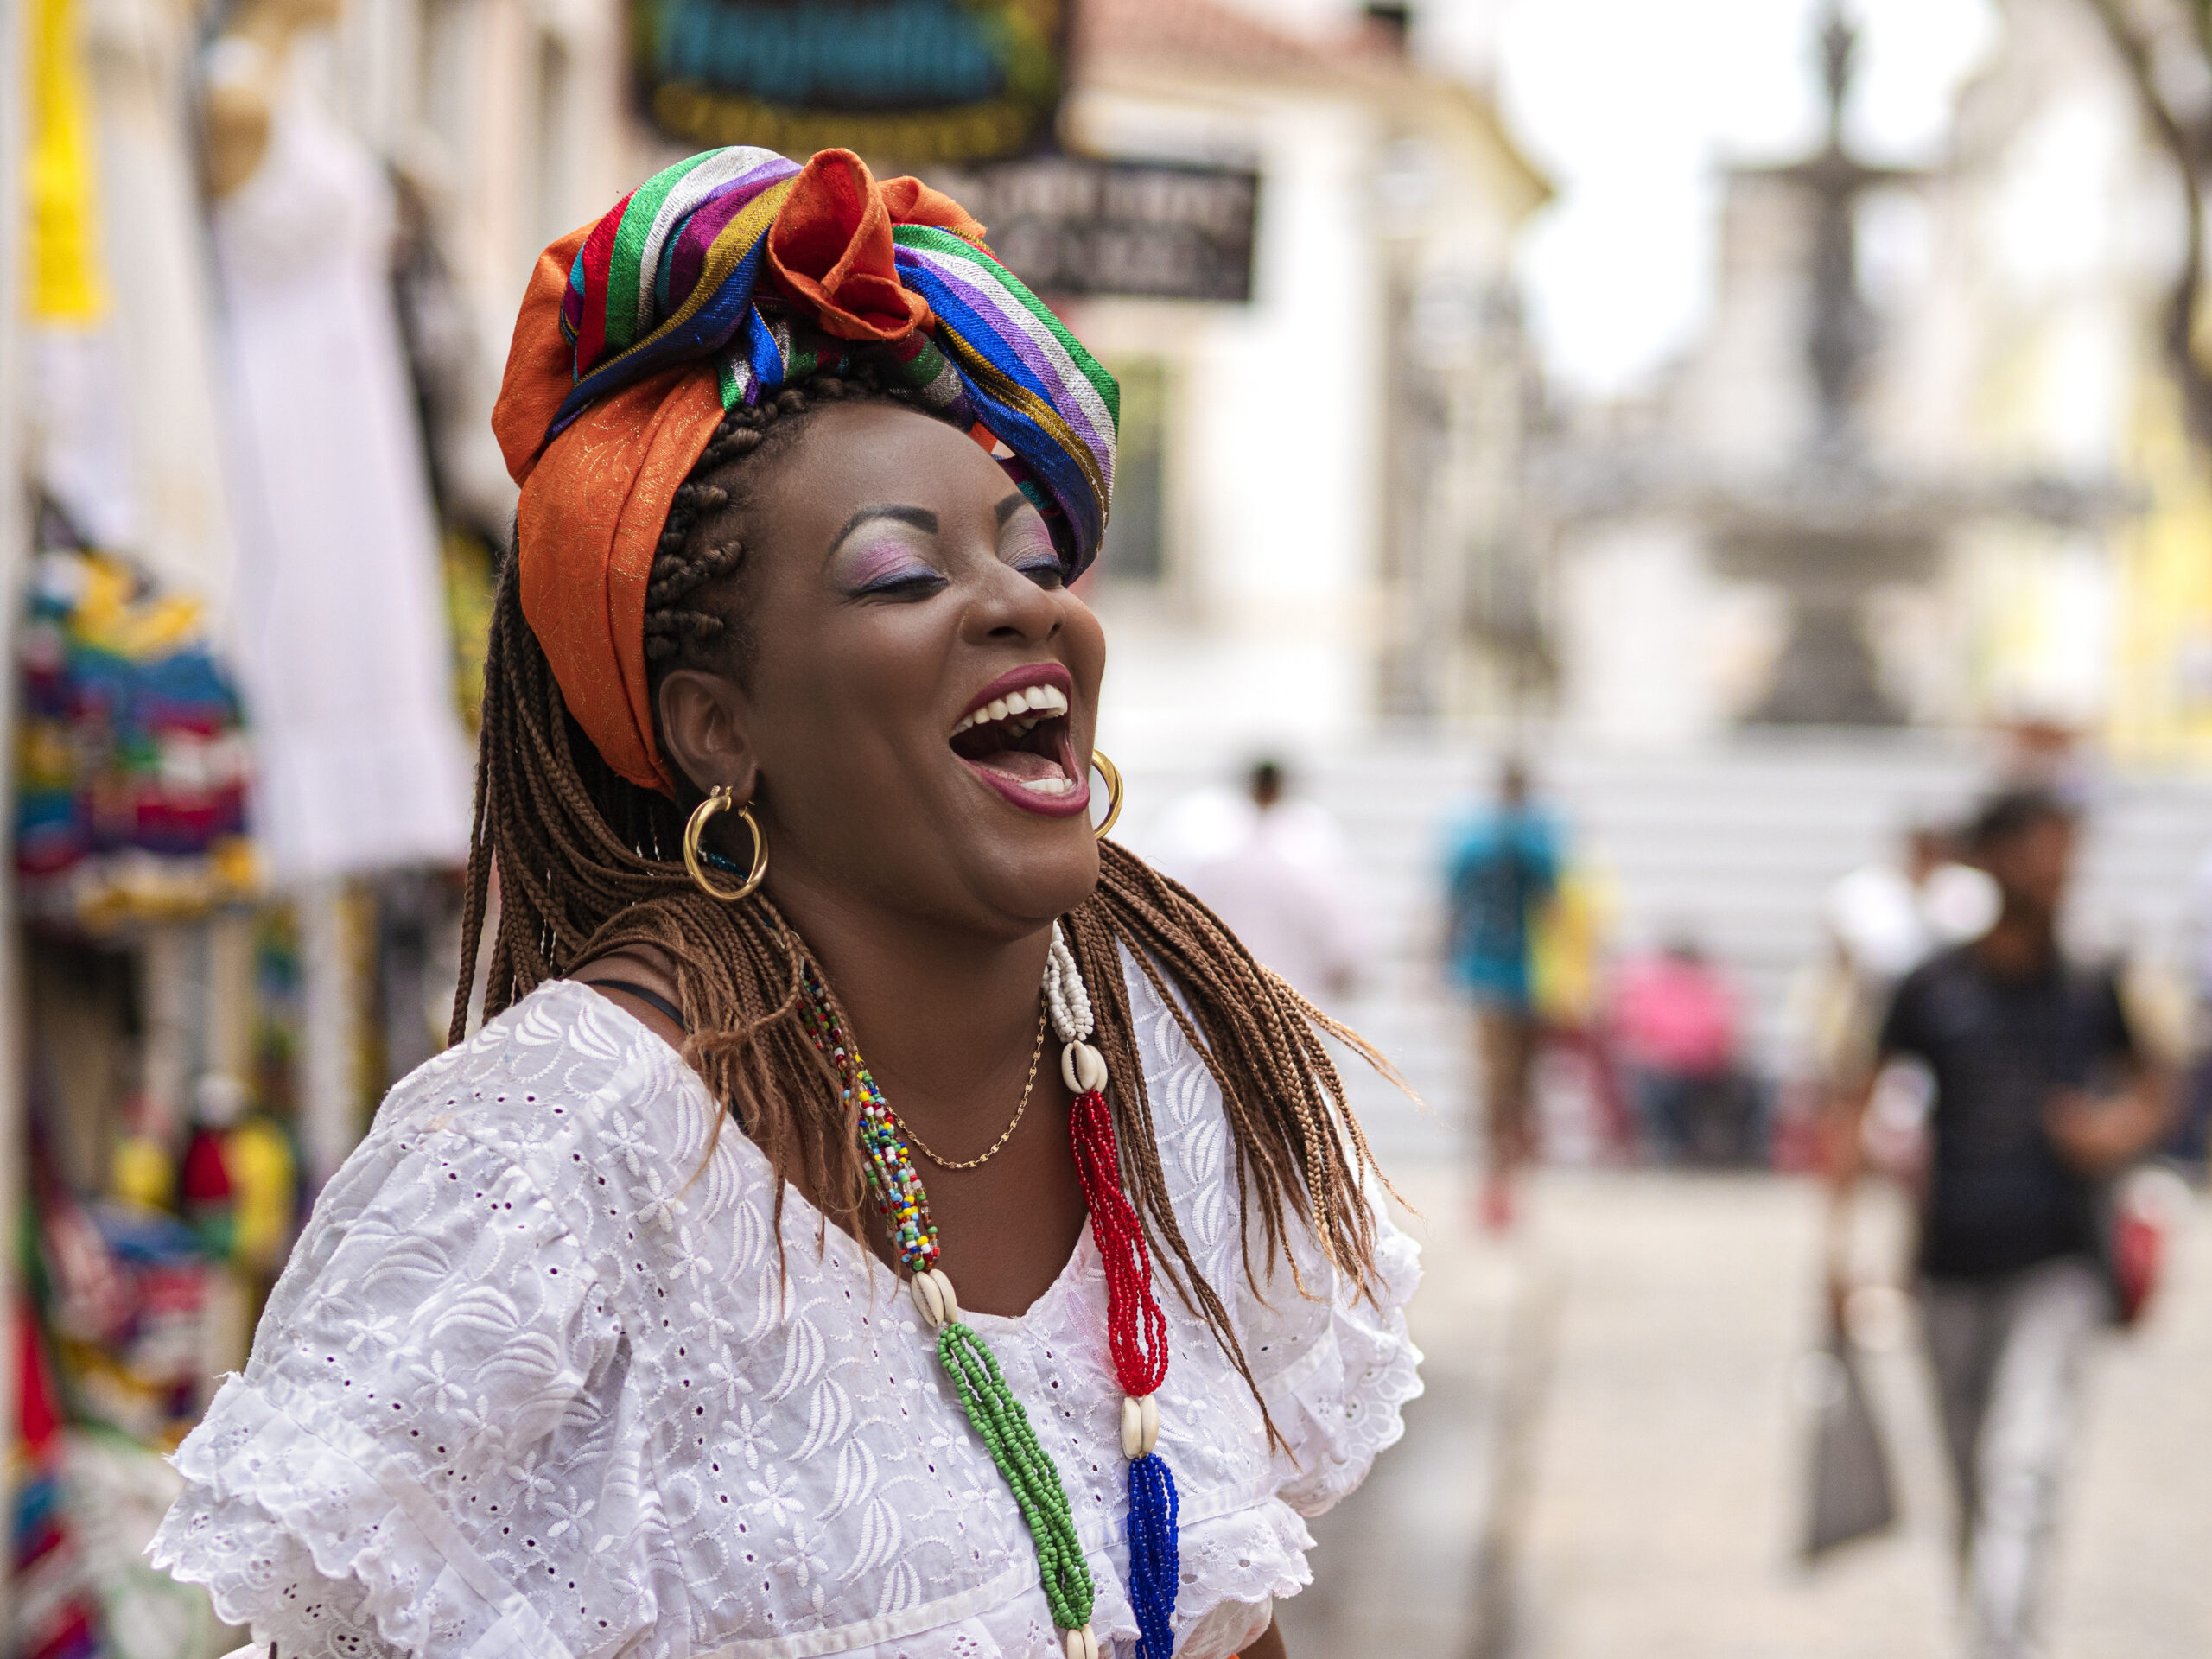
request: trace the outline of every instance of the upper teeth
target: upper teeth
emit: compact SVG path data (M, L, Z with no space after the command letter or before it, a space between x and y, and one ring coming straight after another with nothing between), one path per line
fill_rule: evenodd
M992 722L1027 714L1037 716L1020 728L1026 730L1043 719L1065 715L1069 711L1068 699L1058 688L1048 683L1034 685L1011 693L969 713L955 727L954 736L975 725Z

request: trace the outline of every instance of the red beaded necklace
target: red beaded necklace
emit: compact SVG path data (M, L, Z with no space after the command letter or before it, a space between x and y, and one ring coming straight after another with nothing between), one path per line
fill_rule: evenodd
M1074 1098L1070 1121L1071 1145L1107 1285L1109 1355L1123 1393L1119 1438L1129 1470L1130 1599L1139 1628L1139 1659L1170 1659L1173 1603L1179 1573L1175 1483L1156 1449L1160 1427L1155 1396L1168 1368L1166 1322L1154 1292L1151 1259L1139 1217L1122 1186L1103 1058L1089 1040L1094 1028L1091 1007L1071 949L1055 925L1043 988L1048 1020L1062 1043L1061 1073ZM1023 1503L1046 1570L1046 1589L1067 1640L1068 1659L1090 1659L1098 1647L1088 1627L1090 1587L1073 1541L1065 1495L1018 1405L1004 1390L995 1362L961 1318L952 1285L938 1265L937 1230L920 1179L906 1152L907 1134L864 1066L818 978L809 973L810 1036L840 1073L859 1116L859 1132L875 1201L912 1281L917 1309L939 1336L940 1355L960 1386L963 1402Z

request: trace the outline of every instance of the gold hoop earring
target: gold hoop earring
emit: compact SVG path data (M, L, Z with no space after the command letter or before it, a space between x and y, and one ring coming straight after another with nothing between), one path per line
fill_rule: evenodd
M718 785L697 805L687 822L683 840L683 859L691 880L706 895L726 903L741 902L758 890L765 880L768 866L767 842L749 803L739 804L728 785ZM751 868L742 884L734 891L717 888L708 877L701 849L702 834L707 823L719 812L734 807L753 838L753 854Z
M1090 763L1104 777L1109 793L1109 807L1104 818L1094 827L1094 837L1103 840L1116 822L1122 809L1123 795L1123 781L1119 770L1103 752L1093 747Z

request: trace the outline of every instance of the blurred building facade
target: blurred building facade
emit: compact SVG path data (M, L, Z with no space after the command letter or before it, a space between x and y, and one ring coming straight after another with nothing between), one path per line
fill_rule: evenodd
M1341 742L1390 717L1462 718L1494 712L1542 668L1532 620L1530 550L1516 535L1518 473L1533 398L1510 266L1516 232L1550 191L1482 93L1411 62L1402 31L1387 22L1326 36L1294 36L1205 0L1097 0L1078 13L1077 76L1065 123L1071 146L1096 153L1255 166L1262 179L1252 300L1246 305L1194 305L1139 299L1084 301L1075 326L1122 379L1124 432L1115 515L1094 597L1115 641L1103 741L1137 753L1187 751L1202 709L1207 744L1227 747Z
M2092 9L2075 0L2005 0L1999 48L1961 94L1947 152L1913 168L1865 162L1842 140L1854 35L1833 10L1820 51L1832 86L1828 141L1802 161L1729 168L1724 184L1715 310L1700 342L1648 396L1581 414L1539 467L1565 729L1598 741L1681 746L1712 741L1742 725L2049 728L2149 765L2201 756L2207 740L2206 493L2159 357L2158 329L2183 223L2177 186L2144 137L2139 106Z
M1414 61L1402 23L1347 16L1317 33L1290 34L1214 0L1090 0L1071 10L1071 73L1060 138L1077 155L1251 167L1261 176L1252 299L1246 304L1094 298L1057 302L1122 381L1124 427L1114 524L1094 594L1116 639L1108 733L1127 750L1179 747L1193 706L1216 712L1234 742L1335 741L1388 719L1482 720L1541 696L1553 664L1538 616L1541 550L1522 534L1518 485L1537 392L1510 269L1516 234L1551 192L1482 91ZM358 128L423 187L477 332L473 400L486 414L515 296L538 249L682 150L640 118L626 77L620 10L588 0L355 0L331 59L340 99ZM490 500L507 491L484 419L455 422L455 466ZM910 166L906 157L870 156L880 169Z
M1967 269L1948 305L1972 323L1974 432L1989 454L2104 472L2123 484L2127 507L2101 536L1991 537L1980 542L1967 580L1988 620L1980 667L1985 699L1998 709L2048 709L2104 739L2117 759L2156 766L2202 761L2212 754L2212 509L2203 457L2190 451L2159 346L2167 299L2187 239L2181 181L2149 139L2143 108L2094 8L2075 0L2005 0L1999 51L1959 102L1957 151Z

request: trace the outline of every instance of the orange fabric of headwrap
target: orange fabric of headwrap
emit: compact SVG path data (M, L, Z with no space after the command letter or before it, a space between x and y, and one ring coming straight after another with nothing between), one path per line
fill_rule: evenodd
M902 285L894 264L893 225L934 225L982 246L984 229L951 199L907 176L877 184L864 163L849 151L830 149L813 157L768 235L768 260L784 292L815 312L817 325L831 336L852 340L896 340L931 324L931 308L923 297Z
M673 795L675 785L655 739L643 639L645 591L673 494L703 451L724 412L712 367L700 362L664 370L596 402L540 452L546 429L572 382L571 352L559 325L560 302L587 226L551 245L540 257L519 314L493 424L512 474L521 486L517 549L523 611L552 666L569 709L612 769L635 785Z

